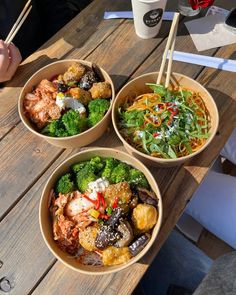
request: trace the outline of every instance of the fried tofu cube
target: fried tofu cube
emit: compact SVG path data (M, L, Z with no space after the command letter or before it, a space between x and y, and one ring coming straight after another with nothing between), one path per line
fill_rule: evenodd
M86 70L85 66L79 63L73 63L64 74L63 76L63 80L67 83L75 81L78 82L80 79L84 74Z
M128 247L117 248L112 246L110 246L102 252L102 256L103 264L106 266L111 265L115 265L122 264L128 262L131 258L131 254L129 251Z
M146 232L153 228L157 221L157 217L158 217L157 211L155 207L151 205L147 204L138 204L137 207L134 208L132 216L132 219L136 229L137 229L143 232Z
M98 250L96 246L95 245L95 240L97 236L98 230L98 228L94 226L89 226L84 229L84 230L79 232L79 242L83 248L89 251L93 251Z
M132 193L132 192L128 183L126 182L120 182L120 183L109 185L107 189L106 188L104 197L108 206L112 206L114 202L116 197L118 197L120 203L129 203L131 199Z
M78 87L74 88L71 88L69 91L69 92L72 96L74 98L79 100L83 105L87 105L92 99L90 92L82 89Z
M89 91L90 91L93 99L100 98L110 98L112 94L111 87L110 83L106 81L104 82L94 83L92 87Z

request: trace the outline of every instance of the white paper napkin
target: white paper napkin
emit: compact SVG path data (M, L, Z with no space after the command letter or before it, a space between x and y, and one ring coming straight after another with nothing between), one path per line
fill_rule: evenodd
M205 16L214 15L219 14L227 16L229 12L230 11L217 6L210 6L210 7L207 12Z
M194 20L186 22L185 24L198 51L201 51L226 45L236 43L236 34L230 31L226 28L224 24L225 16L220 14L212 15Z
M173 56L173 60L195 64L209 67L223 70L227 71L236 72L236 60L227 59L202 55L177 51L174 51ZM167 57L168 59L169 57L169 52Z
M105 10L104 15L104 19L111 19L118 18L133 19L133 12L131 11L120 11L106 12ZM173 19L174 12L166 11L163 14L163 20L168 20L168 21Z

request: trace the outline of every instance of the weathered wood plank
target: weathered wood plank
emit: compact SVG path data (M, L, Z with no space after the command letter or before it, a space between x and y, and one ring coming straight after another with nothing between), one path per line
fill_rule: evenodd
M17 201L24 193L41 174L43 174L45 168L57 158L62 151L60 148L53 147L45 141L39 140L36 136L29 132L25 132L21 125L15 128L1 141L0 145L1 161L0 166L1 178L0 182L1 182L0 198L1 202L0 211L0 219Z
M20 121L17 111L17 102L21 88L30 76L40 68L51 62L58 60L75 51L77 55L77 58L83 59L110 35L124 20L119 19L109 20L110 21L103 20L104 8L108 10L123 10L129 6L125 0L119 1L110 1L103 0L99 1L95 1L85 10L78 15L46 43L35 53L25 60L18 69L12 81L6 83L6 87L0 90L0 98L4 103L1 104L0 113L0 138L5 134L15 125Z
M52 164L50 168L39 180L18 204L13 209L0 224L1 239L0 240L0 260L4 263L0 269L0 279L5 277L10 281L12 286L11 294L27 294L36 283L40 277L55 259L48 249L44 242L39 228L38 215L38 210L39 202L43 187L49 176L59 163L65 159L71 154L71 150L66 150L59 159ZM17 183L24 181L23 179L19 179Z

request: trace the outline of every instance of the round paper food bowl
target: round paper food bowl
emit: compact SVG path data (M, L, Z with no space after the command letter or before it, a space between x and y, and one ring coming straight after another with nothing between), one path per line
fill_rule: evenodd
M71 269L80 272L93 275L99 275L117 272L129 266L138 261L141 257L145 255L155 240L160 229L162 218L162 200L158 186L154 178L148 169L138 160L126 153L118 150L107 148L93 148L78 153L69 158L60 165L52 174L46 184L41 197L39 212L39 221L42 234L45 242L50 250L55 256L58 259ZM149 183L151 188L156 194L158 198L158 219L157 223L153 229L151 239L142 251L128 262L127 263L113 266L87 266L80 263L74 258L67 253L62 251L57 245L53 238L52 223L49 210L49 206L50 202L49 197L51 189L53 188L58 178L65 173L69 171L70 166L81 161L89 160L92 156L99 156L104 158L111 157L127 163L143 172Z
M178 159L167 159L154 157L144 153L137 150L126 141L119 131L118 124L118 109L126 100L127 96L135 98L139 95L152 92L152 90L145 83L156 83L158 72L152 72L140 76L132 80L128 83L121 89L117 95L113 104L112 111L112 120L114 128L118 136L123 143L124 146L128 153L134 156L140 160L147 165L167 167L176 166L186 161L195 156L204 150L210 143L213 139L216 133L218 128L219 120L218 110L214 100L209 92L200 84L196 81L186 76L179 73L172 73L170 83L170 87L181 86L190 90L200 93L207 109L209 113L209 116L211 121L210 125L209 130L210 135L205 144L198 150L189 155L177 158Z
M36 135L44 139L53 145L65 148L77 148L88 145L93 142L97 139L104 133L107 128L109 123L112 106L113 101L115 96L115 92L113 83L110 77L106 71L100 67L99 67L103 75L104 79L110 83L112 92L110 107L106 113L102 120L93 127L79 134L73 136L63 137L52 137L44 135L39 132L36 127L25 115L23 106L23 102L24 98L27 93L32 91L33 87L39 84L41 80L46 79L50 79L57 74L64 73L73 63L78 62L87 66L91 67L92 63L88 61L82 60L72 59L63 60L57 61L47 65L39 70L33 75L29 79L24 86L20 94L18 105L18 109L20 117L24 125L32 132Z

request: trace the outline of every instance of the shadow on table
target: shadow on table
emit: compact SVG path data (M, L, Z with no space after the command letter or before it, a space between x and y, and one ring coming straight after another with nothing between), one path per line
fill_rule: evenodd
M111 74L110 76L113 82L116 94L117 94L120 89L125 85L130 78L129 76L123 75L119 75Z
M4 87L22 87L31 76L37 71L44 66L45 66L50 63L57 61L59 59L54 58L50 58L46 55L43 55L39 57L38 58L28 62L24 62L24 64L20 65L13 79L10 81L4 84Z

